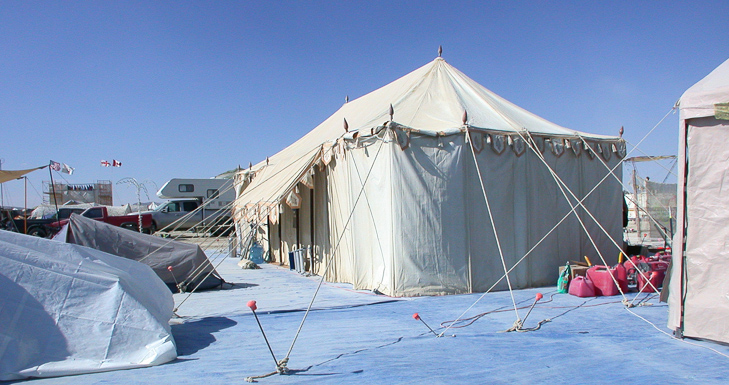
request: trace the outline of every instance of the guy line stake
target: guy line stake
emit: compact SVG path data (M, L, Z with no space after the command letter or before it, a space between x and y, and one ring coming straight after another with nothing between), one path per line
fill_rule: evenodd
M438 334L423 320L421 318L418 313L414 313L413 316L413 318L420 321L437 337L438 337Z
M265 341L271 354L277 368L278 370L279 366L279 363L274 354L269 342L260 322L256 312L257 307L256 304L256 300L252 300L247 303L247 306L250 308L254 315L260 330L261 331Z

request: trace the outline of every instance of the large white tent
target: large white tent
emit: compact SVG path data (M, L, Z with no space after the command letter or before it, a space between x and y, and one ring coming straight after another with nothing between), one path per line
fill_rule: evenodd
M282 151L237 175L236 221L243 234L252 223L268 241L264 244L274 259L286 263L288 251L307 247L313 263L307 268L331 281L350 282L355 288L376 290L394 296L406 296L487 291L512 266L529 254L510 274L512 288L555 283L558 266L586 255L600 261L598 253L614 261L619 253L615 246L622 242L622 195L618 163L625 154L625 142L617 137L588 134L558 126L509 102L473 81L440 57L400 79L348 103L312 131ZM506 289L504 280L495 289Z
M137 262L84 247L0 230L0 335L0 381L4 381L33 377L48 377L142 367L161 364L175 359L177 355L169 324L174 304L171 292L149 267Z
M726 246L729 235L729 195L726 190L729 179L729 67L728 59L703 79L687 90L679 100L680 115L679 132L679 169L677 201L677 231L673 244L674 255L670 287L668 327L676 331L678 335L720 341L729 344L729 250Z

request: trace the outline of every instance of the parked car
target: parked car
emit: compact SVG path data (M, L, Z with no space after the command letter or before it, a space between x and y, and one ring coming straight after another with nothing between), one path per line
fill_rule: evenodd
M173 178L164 184L156 194L161 198L171 200L159 206L153 211L149 211L153 218L153 230L160 230L169 231L194 229L203 232L209 232L214 235L228 235L233 229L231 210L232 203L235 199L235 192L232 179L224 179L212 178L206 179L184 178Z
M70 208L60 207L55 215L50 218L33 218L14 218L5 224L5 228L8 230L26 234L28 235L42 237L50 237L59 229L52 225L60 220L67 220L72 213L80 214L85 210L82 208Z
M139 220L140 214L136 213L125 215L121 215L117 216L109 215L107 207L103 206L96 206L85 210L79 215L116 226L136 231L139 231ZM141 213L141 224L142 232L149 233L153 233L153 223L152 216L147 213ZM68 219L55 222L50 225L57 230L67 223Z
M159 206L153 211L144 212L152 216L152 232L159 230L169 231L180 230L187 230L193 228L197 228L204 231L209 231L215 234L226 234L230 232L231 224L230 211L221 209L217 210L204 207L200 207L201 203L195 199L178 199L169 201Z

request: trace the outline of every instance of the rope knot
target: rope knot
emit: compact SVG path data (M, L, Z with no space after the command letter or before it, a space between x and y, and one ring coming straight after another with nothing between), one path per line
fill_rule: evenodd
M523 321L521 319L517 319L514 323L511 328L508 329L504 332L520 331L523 325Z
M277 372L280 374L286 374L290 371L289 370L287 367L288 357L286 357L278 362L277 367Z

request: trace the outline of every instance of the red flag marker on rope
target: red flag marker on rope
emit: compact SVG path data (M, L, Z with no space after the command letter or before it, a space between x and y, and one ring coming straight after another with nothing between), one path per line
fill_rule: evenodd
M420 321L437 337L438 337L438 334L423 320L421 318L418 313L414 313L413 316L413 318Z

